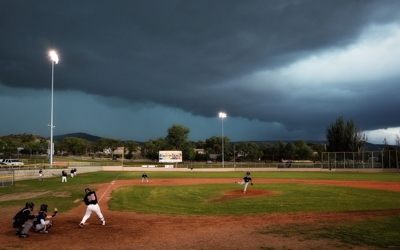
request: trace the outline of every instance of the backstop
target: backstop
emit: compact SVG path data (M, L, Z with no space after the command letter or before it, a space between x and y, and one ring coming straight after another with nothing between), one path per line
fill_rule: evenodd
M0 170L0 185L1 187L8 186L13 186L14 184L14 171L12 170Z

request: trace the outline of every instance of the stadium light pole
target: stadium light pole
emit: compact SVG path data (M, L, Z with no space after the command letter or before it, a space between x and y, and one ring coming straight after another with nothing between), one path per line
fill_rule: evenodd
M49 126L50 126L51 133L50 136L50 162L51 166L53 163L53 154L54 150L53 141L53 131L54 127L53 122L53 98L54 80L54 64L58 64L58 60L59 61L57 53L54 51L50 51L49 55L52 62L52 77L51 96L51 121Z
M222 165L224 169L224 146L223 131L223 119L226 118L227 114L226 116L226 113L221 112L220 111L219 116L222 120L222 140L221 138L222 144Z

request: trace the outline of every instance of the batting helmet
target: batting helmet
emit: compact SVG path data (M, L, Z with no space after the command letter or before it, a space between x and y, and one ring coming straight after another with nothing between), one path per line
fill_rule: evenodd
M30 202L27 202L25 206L25 207L30 209L32 211L34 207L34 203Z
M40 208L41 211L43 211L47 212L48 206L47 204L42 204Z
M86 188L85 191L86 192L91 192L91 189L90 188Z

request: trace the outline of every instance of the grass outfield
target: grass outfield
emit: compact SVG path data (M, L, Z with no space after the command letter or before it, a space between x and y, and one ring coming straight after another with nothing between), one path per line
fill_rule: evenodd
M251 172L256 186L250 188L273 191L274 195L251 197L211 203L209 201L220 197L227 191L244 187L232 184L212 184L190 185L158 186L144 185L125 187L113 191L112 196L109 202L110 210L179 216L237 216L274 213L325 212L369 211L384 210L400 210L400 193L391 191L298 183L257 183L257 178L291 179L384 181L393 182L400 182L400 173L363 173L291 172ZM75 200L82 198L86 186L96 190L95 185L101 183L109 183L115 180L126 180L135 179L139 181L141 177L142 172L95 172L91 173L79 174L76 178L69 178L67 183L61 183L61 177L49 178L42 181L34 180L18 181L13 187L4 187L0 189L0 207L16 206L20 207L28 201L38 204L46 203L51 207L56 207L61 211L67 211L79 205ZM400 214L370 217L354 222L350 222L345 224L321 226L317 228L303 224L293 224L270 228L260 228L259 233L277 234L287 236L300 234L310 238L334 238L353 245L365 244L370 246L396 249L400 249L400 231L397 227L400 223ZM161 178L240 178L244 177L244 172L148 172L149 180ZM6 197L16 197L11 199Z

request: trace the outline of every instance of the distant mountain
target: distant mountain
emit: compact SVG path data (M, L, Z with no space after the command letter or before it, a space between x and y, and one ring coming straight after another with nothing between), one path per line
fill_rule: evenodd
M366 151L378 151L383 149L384 147L384 145L382 144L375 144L369 143L367 142L364 149ZM391 146L393 146L392 144Z
M64 138L68 137L72 137L79 138L92 142L95 142L105 137L101 137L79 132L80 133L73 133L61 135L53 136L53 140L55 141L62 142ZM145 143L136 141L134 141L140 145L142 145ZM49 139L51 138L46 138ZM122 142L124 142L123 140Z
M64 138L68 137L72 137L79 138L92 142L95 142L102 138L103 137L100 137L84 133L70 133L72 134L68 134L53 136L53 140L55 141L62 142ZM50 139L49 137L48 139Z

